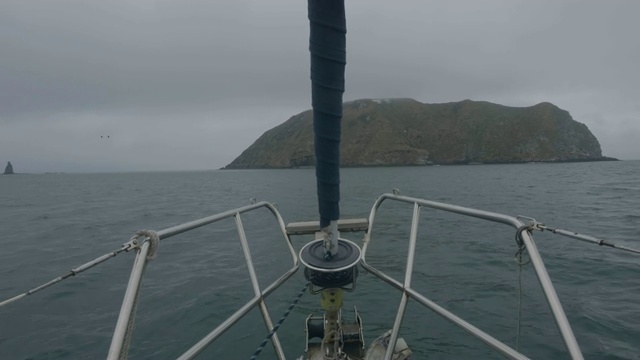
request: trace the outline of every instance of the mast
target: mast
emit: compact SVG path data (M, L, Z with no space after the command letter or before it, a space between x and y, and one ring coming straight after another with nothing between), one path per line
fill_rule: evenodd
M311 332L307 330L307 354L310 360L323 359L343 359L347 357L343 350L343 346L346 340L341 313L343 290L354 291L358 272L357 267L361 257L361 250L355 243L341 238L338 229L340 193L340 147L342 112L342 101L344 92L346 57L346 25L344 0L308 0L308 15L310 23L310 52L313 118L318 206L320 218L320 232L316 233L316 239L303 247L300 251L300 261L305 267L305 278L312 284L310 293L321 294L321 303L324 313L319 327L322 331L322 339L319 348L311 349L309 343ZM364 347L360 322L356 322L359 350ZM312 327L313 318L307 318L307 329Z

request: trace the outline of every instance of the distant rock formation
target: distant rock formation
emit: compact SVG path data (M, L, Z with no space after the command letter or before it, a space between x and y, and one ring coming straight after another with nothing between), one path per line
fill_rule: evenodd
M6 166L4 171L4 175L9 175L14 174L13 166L12 165L10 161L9 161Z
M574 120L568 112L546 102L528 107L509 107L487 102L466 100L459 102L439 104L426 104L410 99L364 99L345 103L342 127L341 165L345 167L455 164L594 161L615 159L604 157L598 141L585 125ZM289 168L315 165L313 145L312 112L308 110L267 131L239 156L225 168L229 169L250 168Z

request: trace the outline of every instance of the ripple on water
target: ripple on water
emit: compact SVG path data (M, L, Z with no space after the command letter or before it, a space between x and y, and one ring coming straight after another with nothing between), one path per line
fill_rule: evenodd
M116 249L140 228L160 229L242 205L254 197L278 202L286 222L312 220L316 214L312 169L291 171L211 172L35 176L15 184L3 197L10 206L0 207L0 247L0 296L8 297L41 283L101 254ZM404 195L419 196L494 211L532 216L553 226L586 233L637 247L640 162L453 167L346 169L342 173L344 213L365 218L376 196L398 187ZM250 298L252 292L233 221L162 241L157 258L148 265L142 289L131 358L175 358ZM423 209L413 283L419 291L507 343L514 345L518 287L513 230ZM31 296L0 313L0 359L63 359L104 358L134 258L129 252L53 288ZM637 299L640 292L638 258L547 234L535 234L537 243L586 358L635 359L640 351L640 308ZM411 301L401 334L419 358L442 359L500 358L478 341ZM533 358L562 358L566 354L531 266L523 267L523 351ZM384 202L376 222L367 261L399 279L403 279L412 207ZM401 294L362 271L355 293L345 293L345 309L357 305L364 319L367 342L391 327ZM262 286L289 267L290 258L279 239L277 248L264 236L269 226L242 216L245 225L259 228L248 234ZM238 331L218 344L222 349L212 353L211 358L232 358L233 350L257 346L266 332L262 324L242 322ZM299 339L304 318L319 307L318 298L306 293L283 327L283 339ZM281 314L303 283L301 274L266 300L274 318ZM301 342L284 340L286 354L301 354L304 346ZM304 241L294 237L294 244L298 249ZM252 320L259 321L259 313L252 314Z

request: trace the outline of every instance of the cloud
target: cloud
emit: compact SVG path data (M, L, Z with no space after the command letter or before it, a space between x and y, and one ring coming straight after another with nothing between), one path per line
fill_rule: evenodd
M218 168L227 164L266 130L310 106L307 4L296 0L265 1L110 1L106 2L9 0L0 4L0 154L35 171L133 170ZM446 102L466 99L483 100L522 107L548 100L569 111L576 120L586 123L600 140L606 155L640 159L640 152L632 143L640 133L640 84L640 49L636 44L640 27L634 17L640 10L640 3L624 1L538 1L534 2L488 1L425 2L416 0L399 3L373 1L347 1L348 53L346 100L369 97L411 97L424 102ZM115 137L109 144L95 143L93 139L108 132Z

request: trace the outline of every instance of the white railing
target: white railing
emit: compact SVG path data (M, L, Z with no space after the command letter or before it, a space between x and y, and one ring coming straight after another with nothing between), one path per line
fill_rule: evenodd
M412 276L420 209L424 207L455 213L504 224L519 229L523 229L524 224L516 217L437 202L391 194L384 194L377 199L371 211L369 218L369 227L364 239L361 264L368 271L402 292L402 296L393 327L389 345L385 359L390 359L397 340L407 303L409 298L413 299L469 333L500 353L511 359L528 359L527 357L440 306L411 288L411 280ZM366 252L369 244L372 240L372 230L377 210L386 199L407 203L413 205L413 215L409 243L409 247L404 281L401 282L368 264L366 260ZM568 351L574 360L583 359L583 356L543 262L532 237L527 231L522 231L521 236L557 325Z
M511 359L528 359L527 357L427 298L411 287L413 268L421 208L430 208L499 223L515 228L519 239L520 251L526 250L532 263L546 299L569 354L573 360L584 359L581 351L532 236L530 230L550 231L571 238L638 254L640 250L619 245L607 241L565 230L548 227L529 218L517 217L394 194L381 195L373 205L368 219L351 219L339 221L338 226L341 231L366 231L363 242L361 266L402 293L398 310L395 318L385 359L391 359L409 299L413 299L485 343L498 352ZM320 228L317 222L294 223L286 226L281 216L274 206L267 202L259 202L155 232L151 231L138 232L134 238L120 249L99 257L70 271L69 273L0 303L2 307L42 290L96 266L124 251L136 250L136 255L108 354L109 360L126 358L135 316L136 305L146 265L159 241L224 219L233 218L246 262L254 297L179 357L180 360L193 359L232 326L256 307L260 308L266 329L272 333L271 342L279 359L284 360L285 356L269 313L265 304L264 299L289 279L299 268L298 256L292 245L290 236L313 233ZM386 199L413 205L413 212L406 267L403 281L397 280L367 263L366 254L369 245L373 239L373 228L378 209ZM260 288L240 215L260 208L267 208L274 217L292 258L292 267L266 287ZM532 220L528 225L521 220Z
M233 314L178 358L182 360L193 359L208 346L256 306L260 308L264 322L269 332L273 327L273 322L265 304L264 299L286 281L297 271L299 266L298 259L286 230L284 222L278 211L269 202L260 202L242 207L173 227L157 232L160 241L176 235L225 219L233 217L235 222L254 293L254 297L241 307ZM263 207L267 208L275 217L292 257L292 267L272 283L263 289L259 286L250 251L241 218L241 214ZM134 263L112 340L108 356L109 360L126 358L128 344L134 319L136 305L144 272L147 262L147 256L150 246L150 239L146 239L139 248ZM285 360L285 355L276 333L271 338L272 343L279 360Z

